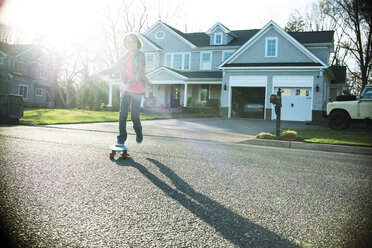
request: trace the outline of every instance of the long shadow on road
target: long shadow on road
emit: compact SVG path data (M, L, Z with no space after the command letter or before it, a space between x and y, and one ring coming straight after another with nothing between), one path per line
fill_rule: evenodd
M150 181L161 190L169 197L176 201L192 213L197 217L202 220L218 232L226 239L232 242L239 247L298 247L297 245L270 231L261 226L254 223L230 210L219 203L200 193L195 191L190 185L181 178L172 170L162 163L154 159L146 158L160 169L158 170L170 179L176 188L174 189L155 175L142 165L136 162L131 158L124 160L116 160L116 163L121 166L131 166L137 169Z

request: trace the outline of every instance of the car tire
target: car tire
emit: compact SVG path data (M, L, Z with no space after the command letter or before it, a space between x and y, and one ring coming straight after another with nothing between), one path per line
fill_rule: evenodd
M338 111L334 112L330 115L328 123L330 128L333 129L337 130L341 130L345 129L350 126L350 120L349 116L345 113L343 112Z

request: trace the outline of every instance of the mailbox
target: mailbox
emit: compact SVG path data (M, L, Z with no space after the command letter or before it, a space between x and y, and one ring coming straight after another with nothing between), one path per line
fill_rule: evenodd
M274 104L275 105L281 105L281 96L273 94L271 95L270 96L270 103Z
M270 96L270 103L275 105L276 103L276 96L277 95L273 94L271 95Z

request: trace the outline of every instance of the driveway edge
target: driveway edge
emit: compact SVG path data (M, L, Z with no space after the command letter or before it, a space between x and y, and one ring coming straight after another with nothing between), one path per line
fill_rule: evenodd
M341 145L321 144L317 143L311 143L291 141L270 140L260 139L249 139L251 140L246 140L238 143L243 144L265 146L285 148L301 149L310 150L315 150L329 152L346 153L355 154L372 155L372 148L368 147L355 146Z

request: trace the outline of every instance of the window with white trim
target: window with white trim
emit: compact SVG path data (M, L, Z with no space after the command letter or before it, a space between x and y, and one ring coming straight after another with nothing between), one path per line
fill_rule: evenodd
M166 58L165 65L170 68L178 70L189 70L190 68L190 53L169 53L171 54L166 54Z
M211 70L212 64L212 52L201 52L200 55L200 70Z
M214 44L217 45L222 45L223 43L223 38L222 33L215 33L214 36Z
M186 70L190 70L190 54L184 54L183 60L184 62L183 66L184 64L184 69Z
M155 54L151 53L147 53L149 54L145 54L146 58L146 70L150 70L154 69L155 65Z
M224 61L235 51L232 50L230 51L223 51L222 54L222 61Z
M183 55L181 54L174 54L173 57L173 61L172 68L177 70L181 70L182 68L182 59Z
M266 38L265 53L265 57L277 57L278 43L278 38L276 37L272 37L274 38Z
M25 99L28 99L28 87L29 86L25 85L20 84L19 86L19 90L18 94L22 96L24 100Z
M43 93L42 88L36 88L35 91L36 96L37 96L41 97L42 95L42 91Z
M15 61L14 68L14 73L17 73L22 74L23 72L23 67L24 63L19 61Z
M166 57L166 62L165 63L166 67L167 67L171 68L172 62L172 55L171 54L167 54Z

